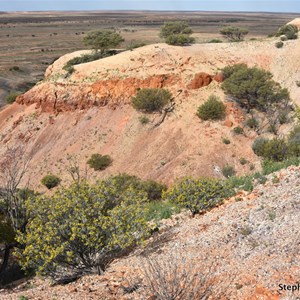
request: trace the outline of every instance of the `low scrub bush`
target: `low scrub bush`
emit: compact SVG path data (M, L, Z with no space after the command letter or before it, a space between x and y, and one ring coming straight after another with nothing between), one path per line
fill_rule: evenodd
M192 37L186 34L173 34L167 37L166 36L165 42L170 45L178 46L182 46L191 44L195 42L195 38Z
M49 175L44 176L41 181L42 184L49 189L51 189L59 185L61 181L61 180L58 176L51 174L47 174Z
M219 39L213 39L208 42L209 43L222 43L223 41Z
M120 192L111 180L97 182L96 186L85 183L60 190L50 197L43 195L29 199L26 203L26 207L29 217L26 234L18 233L17 241L23 246L16 255L24 268L37 270L38 274L47 275L57 280L76 277L88 273L103 273L111 261L144 239L149 235L149 229L144 217L144 204L147 200L146 193L130 188Z
M244 132L243 128L239 126L233 128L233 132L236 134L243 134Z
M226 196L228 196L229 192L227 185L223 182L217 179L205 178L194 179L189 177L182 180L178 183L165 192L163 194L163 199L170 202L175 204L183 208L188 208L194 216L196 214L210 209L221 203Z
M76 65L94 61L100 59L114 55L116 52L112 50L102 53L100 52L94 52L90 54L86 54L76 57L75 57L70 60L64 65L63 69L69 72L72 70L73 66Z
M286 159L289 155L289 146L285 140L284 139L276 138L270 140L262 138L259 138L254 141L252 148L255 154L264 158L265 159L276 161L282 161Z
M259 123L256 118L250 118L246 120L246 125L250 128L255 129L259 127Z
M129 175L125 173L123 173L118 175L110 177L113 182L118 189L118 190L122 191L127 188L131 187L135 189L140 190L146 193L149 201L158 200L162 199L162 192L166 190L168 188L164 184L157 182L153 180L146 180L144 181L139 178L136 176Z
M300 163L300 158L298 157L290 157L282 161L278 162L270 160L264 160L262 163L262 171L264 175L267 175L280 170L288 167L293 165L298 166Z
M297 26L291 24L288 24L281 26L277 32L276 36L280 36L285 35L289 40L292 39L297 39L298 30Z
M234 168L234 167L227 165L223 167L222 170L222 174L227 178L234 176L236 173L236 172Z
M214 95L211 95L205 103L203 104L198 108L197 115L200 119L205 120L219 120L224 118L225 116L225 112L226 108L224 104L219 100L219 98Z
M136 96L132 97L132 104L135 109L150 113L157 111L161 111L163 107L169 103L171 98L172 98L172 94L167 90L166 89L152 88L146 88L138 90Z
M111 157L108 155L103 155L96 153L97 154L92 154L90 158L87 162L88 165L96 171L103 170L107 168L107 167L111 165L112 161Z
M278 43L277 41L275 45L276 47L277 48L281 48L285 45L284 44L282 41L278 41Z

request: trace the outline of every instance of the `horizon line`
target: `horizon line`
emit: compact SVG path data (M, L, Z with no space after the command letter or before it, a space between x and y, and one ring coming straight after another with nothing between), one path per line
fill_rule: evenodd
M236 10L238 11L232 10L228 11L226 10L220 11L222 10L167 10L161 9L163 10L152 9L140 10L128 9L130 10L122 9L104 9L88 10L84 9L62 10L51 9L47 10L27 10L29 11L23 10L0 10L0 13L30 13L51 12L205 12L210 13L208 12L219 13L261 13L282 14L300 14L300 12L288 12L266 11L253 11Z

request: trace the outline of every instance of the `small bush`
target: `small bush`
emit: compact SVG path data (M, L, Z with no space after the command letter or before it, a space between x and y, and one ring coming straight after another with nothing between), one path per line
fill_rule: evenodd
M248 163L248 162L245 158L241 157L243 158L239 158L241 159L239 160L241 165L244 165Z
M174 34L169 36L165 39L165 42L170 45L178 46L182 46L191 44L195 42L195 39L186 34Z
M275 45L276 47L277 48L281 48L285 45L284 44L282 41L278 41L278 43L277 41Z
M254 153L258 156L263 156L264 154L264 148L267 143L268 143L268 139L264 138L260 138L262 137L255 139L255 140L252 145L252 149Z
M281 161L285 160L288 156L289 155L289 151L288 146L285 140L283 139L277 138L273 138L275 139L270 140L264 145L263 150L263 158L275 161Z
M222 43L223 41L219 39L213 39L208 42L209 43Z
M145 192L149 201L156 200L160 200L162 197L162 192L168 188L164 184L157 182L153 180L146 180L144 181L137 177L138 176L129 175L125 173L123 173L112 177L110 177L119 191L122 191L131 187L137 190Z
M51 174L47 174L49 175L44 176L41 181L41 183L49 189L51 189L59 185L61 181L61 180L58 176Z
M7 104L11 104L15 102L16 98L22 93L17 91L13 91L11 92L6 96L5 100Z
M145 88L137 91L136 97L132 97L132 104L135 109L143 111L149 113L157 111L161 111L164 106L169 103L170 99L172 98L172 94L167 90L166 89L152 88Z
M227 138L223 138L223 140L222 140L224 144L230 144L231 143L229 139Z
M236 134L243 134L244 132L243 128L239 126L233 128L233 132Z
M140 116L139 119L140 123L144 125L149 123L150 121L148 117L144 116Z
M193 216L197 213L203 212L212 208L221 203L222 203L223 199L228 196L229 192L228 186L223 182L219 180L210 178L204 178L194 179L189 177L182 180L170 189L163 193L163 197L165 200L175 204L183 208L188 208L192 212Z
M230 177L227 181L232 190L236 190L252 191L254 187L253 186L253 177L249 175L238 177L240 176L234 176ZM234 195L234 194L235 193L231 194Z
M248 120L247 118L246 125L250 128L254 129L258 128L259 124L256 118L249 118Z
M281 26L278 31L276 35L277 37L284 35L290 40L291 39L297 39L297 36L298 30L297 26L291 24L287 24L282 26Z
M219 98L214 95L211 95L205 103L203 104L198 108L197 115L200 119L205 120L219 120L224 118L225 116L225 112L226 108L224 104L219 100Z
M106 169L110 164L111 166L112 161L111 157L108 155L103 155L96 153L97 154L92 154L90 158L87 162L88 165L96 171L102 170Z
M296 86L299 87L300 87L300 81L296 81Z
M227 165L223 167L222 170L222 174L227 178L229 178L235 175L236 173L235 169L234 168L234 167Z

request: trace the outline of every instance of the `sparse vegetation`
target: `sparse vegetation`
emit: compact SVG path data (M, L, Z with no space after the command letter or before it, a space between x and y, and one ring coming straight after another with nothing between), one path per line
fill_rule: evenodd
M112 161L111 157L108 155L103 155L96 153L97 154L92 154L88 161L87 162L88 165L96 171L99 171L104 170L109 166L111 165Z
M231 143L229 139L228 138L224 138L222 139L223 143L227 145Z
M86 46L90 46L92 48L96 51L100 50L101 54L104 54L106 50L119 46L124 40L121 35L116 32L112 30L108 30L102 29L104 30L99 30L90 32L84 37L83 41Z
M222 174L227 178L229 178L235 175L236 173L236 172L233 166L227 165L223 167L222 170Z
M210 178L203 178L195 179L187 177L172 187L163 194L163 198L167 201L174 203L180 207L184 208L188 208L191 212L193 216L198 213L203 212L212 208L222 203L223 199L227 196L229 191L225 183L219 180Z
M233 132L238 135L240 135L244 133L244 131L242 127L238 126L233 128Z
M225 116L225 112L226 108L224 104L219 100L219 98L214 95L211 95L206 102L199 107L197 112L197 116L203 120L219 120L224 118Z
M161 111L163 107L169 103L171 98L172 98L172 94L169 91L165 89L153 88L144 88L139 90L138 89L136 96L132 98L132 104L135 109L143 111L147 113L151 113L157 111Z
M241 165L244 165L248 163L248 160L242 157L243 158L239 158L241 159L239 160Z
M220 33L228 39L229 41L236 42L242 41L244 38L249 32L247 29L239 27L233 26L226 26L220 30Z
M208 42L211 43L222 43L223 41L219 39L212 39Z
M15 102L16 99L20 94L21 96L21 92L15 91L10 92L6 97L5 100L7 104L11 104Z
M42 184L49 189L51 189L59 185L61 181L61 180L58 176L51 174L47 174L49 175L44 176L41 181Z
M142 115L144 116L140 116L139 119L140 123L144 125L149 123L150 121L150 119L146 116Z
M282 36L282 35L286 36L286 38L290 40L293 39L297 39L298 35L298 30L297 26L291 24L288 24L281 26L278 31L277 30L276 36Z
M165 22L160 31L160 37L165 39L166 43L172 45L176 45L181 46L193 43L196 42L194 38L190 36L193 32L188 23L181 21L177 21L173 22Z
M252 112L252 118L255 118L255 111L257 111L264 119L259 123L260 127L258 131L268 127L272 133L277 134L281 124L282 116L285 116L285 119L288 120L288 114L291 110L291 103L289 93L287 89L282 87L272 79L272 74L256 67L250 68L243 64L238 64L226 67L223 70L223 74L225 78L224 82L222 83L222 87L226 94L239 104L241 108L245 108L248 113Z
M278 43L277 41L275 45L276 47L277 48L281 48L285 45L284 44L282 41L278 41Z

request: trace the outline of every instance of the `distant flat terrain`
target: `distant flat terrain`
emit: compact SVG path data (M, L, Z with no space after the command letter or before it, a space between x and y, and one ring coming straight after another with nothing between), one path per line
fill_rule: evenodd
M181 12L126 12L112 11L106 12L92 11L90 12L40 12L0 13L0 80L0 106L4 103L5 96L12 90L24 91L41 79L47 66L59 57L69 52L85 48L82 43L83 35L89 31L101 28L116 28L126 40L124 47L132 41L151 43L162 42L158 36L159 28L166 20L184 20L189 22L195 33L196 41L200 43L207 42L213 38L221 38L219 32L221 26L232 25L246 27L250 32L248 38L262 38L275 32L277 28L298 16L297 14L259 13Z

